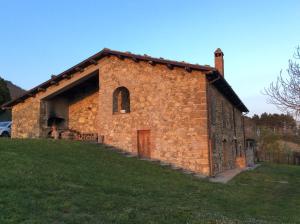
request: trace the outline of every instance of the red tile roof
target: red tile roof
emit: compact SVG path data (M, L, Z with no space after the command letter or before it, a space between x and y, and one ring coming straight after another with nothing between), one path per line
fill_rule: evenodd
M183 62L174 61L161 58L157 58L151 57L147 55L141 55L133 54L129 52L124 52L116 51L105 48L103 50L70 68L67 70L56 76L51 76L51 79L31 89L21 96L6 103L1 107L6 109L11 107L15 105L36 94L37 92L45 90L48 87L55 84L59 81L68 77L77 72L82 70L86 67L93 64L97 64L97 61L104 57L113 55L118 57L121 59L127 58L136 61L146 61L152 65L157 64L164 64L169 68L178 67L182 68L189 72L193 70L204 71L207 75L208 79L211 80L215 78L215 77L219 77L217 81L213 82L213 86L214 84L224 96L243 112L248 112L248 110L229 85L223 77L219 74L215 68L209 66L205 66Z

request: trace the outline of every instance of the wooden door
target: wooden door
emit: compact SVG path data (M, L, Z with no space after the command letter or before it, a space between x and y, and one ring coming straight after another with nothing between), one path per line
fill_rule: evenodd
M138 130L137 134L138 152L139 157L144 158L149 158L151 157L151 153L150 136L150 130Z

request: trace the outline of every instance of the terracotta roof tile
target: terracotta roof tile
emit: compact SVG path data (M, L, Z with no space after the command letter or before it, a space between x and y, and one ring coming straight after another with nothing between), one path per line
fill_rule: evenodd
M94 65L98 63L97 61L104 57L112 55L116 56L123 59L126 58L136 61L147 61L153 64L163 64L167 66L171 69L175 67L179 67L184 69L189 72L195 70L207 72L208 76L220 76L215 68L206 65L204 66L196 64L192 64L185 62L180 62L166 59L162 58L156 58L146 55L147 54L141 55L135 54L128 52L123 52L111 50L105 47L103 50L79 63L58 75L54 76L54 75L47 81L31 89L17 99L14 99L2 105L2 108L9 108L19 103L32 96L38 92L46 89L50 86L63 79L67 78L74 73L82 71L86 67L90 65ZM217 88L221 90L221 93L225 86L228 93L225 94L225 89L223 94L235 105L240 108L241 111L248 112L248 110L229 85L224 78L221 78L223 85L220 85L220 81L218 82L219 84Z

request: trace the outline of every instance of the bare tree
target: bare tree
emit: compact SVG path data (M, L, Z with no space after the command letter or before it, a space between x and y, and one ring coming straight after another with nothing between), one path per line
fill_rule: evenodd
M264 94L268 96L268 102L273 104L277 106L280 110L288 113L292 113L296 115L300 115L300 66L297 60L300 60L300 46L298 46L294 54L294 60L289 60L289 65L286 71L288 76L284 77L282 70L277 78L276 82L272 82L269 87L264 89Z

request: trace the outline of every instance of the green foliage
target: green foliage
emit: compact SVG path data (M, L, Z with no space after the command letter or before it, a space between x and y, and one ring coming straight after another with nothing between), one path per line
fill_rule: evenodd
M288 146L286 142L284 142L281 151L282 149L282 152L286 153L286 155L292 156L293 152L293 150Z
M286 114L272 114L264 113L259 116L255 114L252 118L253 121L259 126L264 126L270 128L285 128L294 129L296 126L296 122L292 115Z
M0 223L93 223L136 223L185 224L212 223L216 224L227 223L256 223L300 223L300 174L300 167L266 164L255 170L242 173L225 185L214 183L175 171L157 164L126 157L106 149L99 145L67 141L37 140L20 140L0 139Z
M280 151L280 145L278 141L279 141L280 137L269 129L267 128L261 128L260 131L260 135L258 141L259 141L260 149L271 152L276 152Z
M6 110L1 112L0 110L0 122L3 121L11 121L12 119L12 114L11 110Z
M11 99L9 90L7 86L6 81L2 78L0 76L0 121L3 120L1 121L7 120L11 120L11 111L6 111L2 110L1 105L10 100Z
M260 136L258 140L260 147L259 145L260 150L264 151L273 152L285 152L289 154L291 149L289 149L280 143L280 140L284 145L284 141L291 142L298 144L300 144L300 140L295 119L291 115L287 114L272 114L264 113L259 116L255 114L252 118L252 120L258 127L260 131Z
M282 138L282 140L295 143L300 145L300 138L297 134L297 136L293 135L284 135L280 137Z
M0 77L0 106L11 99L9 90L6 83L4 79Z

